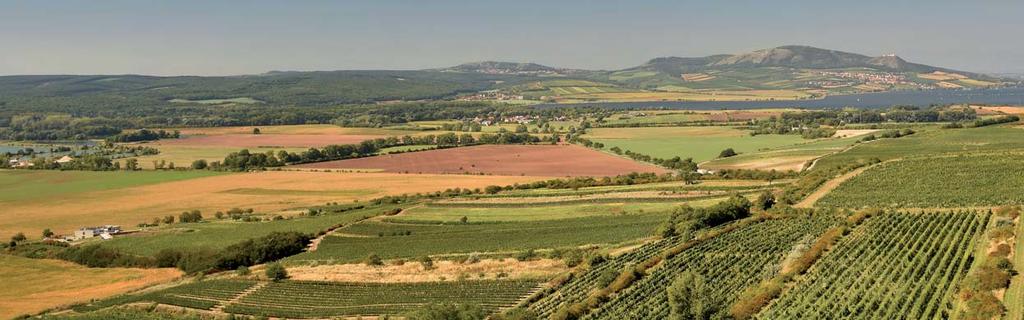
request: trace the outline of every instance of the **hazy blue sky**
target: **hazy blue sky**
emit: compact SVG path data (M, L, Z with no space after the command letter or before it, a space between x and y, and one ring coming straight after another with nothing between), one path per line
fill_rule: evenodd
M260 73L271 70L410 69L448 66L470 61L495 60L534 62L562 67L612 69L634 66L657 56L698 56L720 53L733 53L788 44L802 44L872 55L896 53L910 61L982 72L1024 72L1024 1L866 0L851 1L731 0L679 1L187 1L107 0L99 1L24 1L0 0L0 74L108 74L211 75Z

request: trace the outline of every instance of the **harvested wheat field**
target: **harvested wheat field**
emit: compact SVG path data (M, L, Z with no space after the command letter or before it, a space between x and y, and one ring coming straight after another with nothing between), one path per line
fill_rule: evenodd
M634 172L643 172L666 173L671 171L656 166L637 162L575 145L484 145L478 146L416 152L298 165L296 168L380 170L386 172L413 173L468 174L477 174L523 176L612 176Z
M83 226L111 224L130 226L168 215L176 215L183 211L197 209L208 217L217 211L223 211L234 207L255 209L259 213L288 214L293 209L331 202L351 202L355 200L367 200L383 196L441 191L450 188L481 188L491 185L505 185L549 179L545 177L450 175L414 175L387 173L357 173L290 171L269 171L253 173L240 173L95 191L84 190L41 201L13 201L4 203L5 210L0 211L0 236L7 237L19 231L31 236L39 234L45 227L64 234ZM105 172L113 177L121 172Z
M172 146L185 145L247 148L264 147L319 147L336 144L351 144L382 137L377 135L345 135L311 134L226 134L224 135L216 135L194 136L178 139L162 140L153 144L158 148L163 145Z
M149 286L174 280L183 274L176 269L90 268L64 261L41 259L31 259L8 255L0 255L0 282L5 286L0 292L0 318L7 319L23 314L31 314L60 306L108 297Z

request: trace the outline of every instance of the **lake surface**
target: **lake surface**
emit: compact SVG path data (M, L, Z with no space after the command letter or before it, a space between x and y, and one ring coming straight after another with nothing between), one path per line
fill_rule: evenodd
M769 101L670 101L635 102L604 102L561 104L544 104L534 105L538 108L577 107L588 106L621 109L656 108L702 110L735 109L792 108L817 109L851 107L864 108L885 108L897 105L925 106L964 103L1015 105L1024 105L1024 87L969 90L946 90L902 91L829 96L823 99L811 100Z

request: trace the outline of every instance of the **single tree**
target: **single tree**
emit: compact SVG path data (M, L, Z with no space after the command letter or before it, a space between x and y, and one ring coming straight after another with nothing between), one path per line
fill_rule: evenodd
M265 274L268 279L275 281L283 280L288 278L287 272L285 268L281 264L277 263L271 263L266 266Z
M207 160L200 159L192 162L191 167L192 169L199 170L206 169L208 166Z
M261 132L259 128L253 128L252 134L256 135L261 134Z
M53 236L54 234L51 229L47 228L42 231L43 238L49 238Z
M721 151L718 157L719 158L725 158L735 156L738 154L731 148L727 148L727 149Z
M755 204L757 208L763 210L767 210L774 206L776 200L772 192L765 190L760 194L756 200Z
M125 161L125 170L132 171L134 171L139 170L138 161L138 160L134 158L130 158Z
M690 271L685 271L673 281L671 285L667 288L667 292L670 308L670 319L677 320L688 320L709 319L714 312L716 308L715 304L710 299L708 293L709 286L706 282L703 277Z
M383 264L381 257L374 253L372 253L365 259L365 264L369 266L382 266Z
M18 232L18 233L11 237L12 242L18 242L25 241L27 238L24 233L20 232Z

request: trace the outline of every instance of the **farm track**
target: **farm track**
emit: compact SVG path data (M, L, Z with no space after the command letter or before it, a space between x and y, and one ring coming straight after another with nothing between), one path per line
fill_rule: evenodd
M829 180L823 184L821 186L798 203L793 206L797 208L812 208L816 202L832 191L839 187L843 183L864 172L872 168L876 167L885 163L902 160L900 157L896 159L892 159L871 165L862 167Z
M349 223L336 226L329 229L322 235L318 236L310 241L310 243L307 248L306 252L312 251L316 251L323 239L332 234L337 230L347 227L351 225L356 224L369 219L376 218L372 217L370 218L362 219ZM404 212L408 209L403 209L399 212Z

